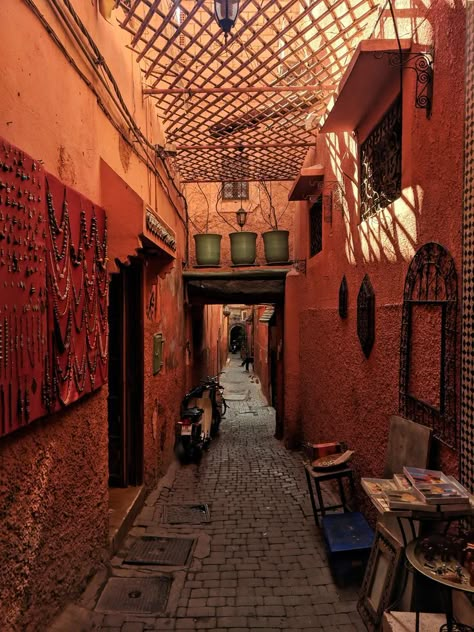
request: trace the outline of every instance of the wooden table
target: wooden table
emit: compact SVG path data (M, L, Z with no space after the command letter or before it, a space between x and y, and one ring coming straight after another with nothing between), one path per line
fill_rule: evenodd
M355 493L353 474L353 470L348 467L344 467L327 471L315 471L309 464L305 464L305 471L313 512L316 524L319 528L319 521L318 514L324 516L327 511L341 508L346 512L350 510L346 497L343 484L343 479L348 479L351 489L352 496L354 497ZM338 484L340 503L333 505L325 506L321 489L321 482L335 480ZM317 505L316 502L314 491L315 489L318 503Z

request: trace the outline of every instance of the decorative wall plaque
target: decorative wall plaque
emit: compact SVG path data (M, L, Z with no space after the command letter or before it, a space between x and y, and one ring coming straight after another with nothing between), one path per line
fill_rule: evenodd
M375 295L371 284L368 275L365 275L358 294L357 305L357 332L364 355L368 358L374 343L375 335Z
M347 317L348 307L348 288L346 279L345 274L341 281L339 292L339 314L342 319L344 319Z
M174 252L176 249L176 235L149 207L146 207L145 212L145 225L148 232L152 237L159 240Z
M163 350L165 341L161 332L153 335L153 375L157 374L161 369L163 365Z

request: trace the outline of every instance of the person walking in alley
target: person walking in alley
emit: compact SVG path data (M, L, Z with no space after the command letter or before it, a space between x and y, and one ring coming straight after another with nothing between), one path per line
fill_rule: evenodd
M249 365L252 364L252 369L254 361L253 356L250 355L246 349L245 351L245 356L241 364L241 366L244 366L245 364L245 371L249 372Z

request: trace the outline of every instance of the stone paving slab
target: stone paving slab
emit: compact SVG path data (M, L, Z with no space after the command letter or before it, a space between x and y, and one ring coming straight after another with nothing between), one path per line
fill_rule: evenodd
M199 464L174 465L149 496L123 547L111 561L112 575L120 577L130 576L130 569L124 569L123 561L135 537L146 535L193 535L199 544L186 568L181 569L164 615L147 617L123 613L104 615L91 610L91 626L79 628L112 632L143 632L151 630L207 630L231 632L280 630L324 632L361 632L365 629L356 610L357 586L340 589L334 583L329 569L321 534L314 524L300 455L286 450L274 437L274 412L263 399L257 380L234 360L227 367L222 382L228 379L232 392L249 392L244 401L233 401L221 425L221 432ZM160 522L164 507L189 502L207 503L210 507L211 521L207 523L166 525ZM148 577L164 572L162 567L141 569Z

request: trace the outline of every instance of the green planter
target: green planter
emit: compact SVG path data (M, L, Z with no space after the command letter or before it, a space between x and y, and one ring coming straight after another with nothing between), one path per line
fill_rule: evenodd
M208 233L203 234L198 234L194 235L195 245L195 252L197 264L203 266L216 266L220 265L220 245L222 236L218 234Z
M289 259L289 246L288 241L289 235L289 231L285 230L272 230L262 234L264 242L264 250L267 263L287 263Z
M231 245L231 258L234 265L251 265L255 262L256 254L256 243L257 233L245 231L231 233L229 234Z

